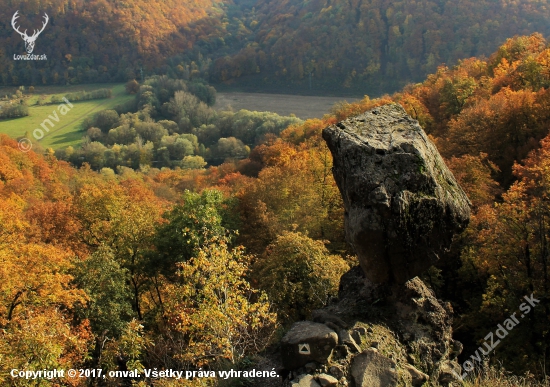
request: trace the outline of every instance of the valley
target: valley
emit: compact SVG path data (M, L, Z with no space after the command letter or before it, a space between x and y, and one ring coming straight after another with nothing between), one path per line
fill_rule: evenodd
M236 111L243 109L254 111L269 111L284 116L294 115L301 119L321 118L330 112L335 105L344 102L355 102L360 100L354 97L349 98L314 96L307 96L283 94L255 93L237 92L218 92L215 107L217 110L221 110L231 108Z

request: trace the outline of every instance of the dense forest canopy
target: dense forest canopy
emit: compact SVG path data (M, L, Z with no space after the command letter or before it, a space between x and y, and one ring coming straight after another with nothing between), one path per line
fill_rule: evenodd
M38 2L9 0L0 11L0 18L3 22L0 32L0 82L4 85L33 85L124 81L150 74L164 74L190 79L200 76L214 83L234 84L252 89L292 90L313 93L328 92L337 93L378 94L396 90L411 81L418 82L442 63L454 64L460 59L472 56L488 55L509 37L537 32L548 34L549 5L547 1L452 1L448 0L420 1L313 0L305 2L296 0L274 1L143 1L121 2L110 0L55 0ZM48 61L13 61L13 55L23 53L22 39L12 29L9 22L16 10L20 10L19 24L25 26L39 26L42 13L50 15L50 24L38 39L36 53L47 53Z

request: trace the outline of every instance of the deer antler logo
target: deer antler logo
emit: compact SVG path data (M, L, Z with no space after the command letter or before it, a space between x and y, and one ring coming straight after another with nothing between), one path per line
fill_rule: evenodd
M25 43L25 47L28 54L32 53L34 49L36 39L45 28L48 23L49 19L48 15L46 14L42 17L46 20L44 20L42 28L39 30L34 30L33 36L29 36L26 34L27 30L23 32L19 31L18 27L16 25L16 21L20 16L18 15L18 11L16 11L12 18L12 26L16 32L20 34L23 39Z

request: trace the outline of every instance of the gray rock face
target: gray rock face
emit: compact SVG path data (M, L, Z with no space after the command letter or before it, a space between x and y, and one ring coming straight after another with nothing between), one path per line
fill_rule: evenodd
M416 121L409 117L400 105L390 103L323 129L323 136L333 156L333 173L343 198L346 212L345 219L346 237L357 253L362 267L368 279L377 285L394 283L401 284L423 272L441 258L448 250L454 236L464 230L468 223L470 215L470 203L466 195L456 181L433 144Z
M332 351L338 343L338 334L323 324L307 321L302 321L294 324L281 341L281 350L284 368L288 370L294 370L305 365L310 362L315 361L322 364L326 364L331 355Z
M357 387L395 387L398 383L398 379L395 362L388 358L380 354L375 349L369 348L359 355L354 357L351 364L351 373Z

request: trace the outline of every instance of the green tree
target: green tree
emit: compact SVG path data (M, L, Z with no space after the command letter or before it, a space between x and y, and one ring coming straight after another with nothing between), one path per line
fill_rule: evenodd
M254 268L254 277L258 282L261 289L266 291L270 299L277 308L280 320L288 322L308 318L311 311L323 307L331 297L337 294L340 277L350 268L340 255L331 255L325 246L324 242L314 240L299 232L283 232L266 250L264 256L259 259Z
M85 291L88 296L88 303L77 308L77 313L80 317L89 319L94 334L100 335L106 330L111 337L118 337L132 317L132 295L127 283L127 279L129 274L127 269L121 268L113 253L108 247L102 246L74 269L75 282L79 288Z
M195 256L199 248L210 238L223 236L226 231L222 224L221 208L224 201L223 194L216 190L206 190L199 194L185 191L183 198L183 204L174 206L174 208L163 216L167 222L158 227L155 239L156 252L153 259L154 266L164 274L173 276L176 271L176 263L186 261Z

